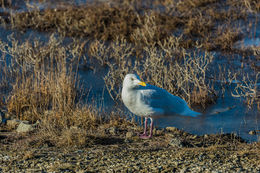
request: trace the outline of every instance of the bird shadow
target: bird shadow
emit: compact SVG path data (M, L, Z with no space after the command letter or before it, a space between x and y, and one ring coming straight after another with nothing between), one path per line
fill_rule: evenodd
M124 139L115 137L101 137L89 136L89 137L92 141L93 144L98 145L111 145L118 144L122 144L124 143Z

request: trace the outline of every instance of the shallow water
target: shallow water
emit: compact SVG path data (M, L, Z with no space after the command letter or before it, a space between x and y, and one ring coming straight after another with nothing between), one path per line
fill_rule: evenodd
M242 98L238 98L232 97L230 93L234 88L236 84L241 82L238 80L236 81L231 81L232 84L225 91L224 96L217 99L216 103L212 105L207 107L204 111L202 115L195 118L190 117L174 116L165 118L155 119L155 126L158 128L162 128L170 126L174 126L178 128L194 134L201 135L207 134L226 133L235 133L250 142L259 140L260 135L250 135L248 131L255 130L260 130L260 115L256 107L249 109L244 102L245 100ZM108 111L113 110L113 107L116 105L107 92L105 86L103 79L106 72L105 70L101 71L99 70L95 73L91 70L80 70L79 72L81 79L85 85L87 89L88 87L91 91L89 96L93 96L96 104L99 108L102 107L102 109ZM216 63L222 65L227 65L228 69L231 65L234 68L240 67L239 60L235 60L232 64L226 62L229 60L221 58L223 61L216 59ZM129 116L129 120L133 115L137 121L140 122L140 117L136 117L127 110L123 105L119 105L119 107L125 114ZM226 81L217 81L215 85L220 85ZM249 71L250 69L244 68L243 71Z
M176 116L169 117L165 118L155 119L155 126L158 128L162 128L170 126L173 126L191 133L199 135L221 133L235 133L239 135L243 138L251 142L253 141L257 141L258 137L257 135L249 135L248 132L252 130L260 130L260 115L258 111L254 108L249 110L241 98L236 98L232 97L229 93L231 91L227 91L224 98L219 98L215 104L207 107L205 111L202 115L195 118L190 117ZM85 81L91 90L91 94L90 95L95 97L96 105L108 111L112 110L115 105L113 101L104 89L104 84L101 77L100 78L100 73L95 74L91 71L86 72L80 72L83 81ZM133 116L124 106L120 105L120 109L124 110L124 112L129 116L129 120ZM136 121L140 121L140 117L135 117ZM222 112L220 113L214 114L217 112Z
M230 90L225 89L224 98L219 98L215 104L207 107L202 115L196 118L176 116L166 118L162 118L155 121L155 125L160 128L171 126L179 128L191 133L199 135L217 133L235 133L239 135L243 138L249 141L257 141L258 135L249 135L248 132L252 130L260 130L260 115L256 108L248 109L243 98L235 98L230 95L230 91L235 88L231 85ZM93 71L92 69L80 68L79 71L79 79L82 86L88 93L85 97L87 102L93 104L99 108L108 112L114 109L115 103L106 90L103 78L108 71L105 69L100 69ZM241 65L242 57L236 57L235 60L230 60L230 58L224 57L224 59L220 53L216 52L215 59L211 68L212 73L208 76L213 78L218 71L216 68L216 64L235 71L241 71ZM245 36L243 40L237 42L236 47L239 48L246 48L254 46L260 46L260 33L259 35L260 28L259 23L254 37L250 36ZM49 34L45 34L33 31L28 31L20 35L20 40L36 37L44 41L48 38ZM3 41L8 41L6 36L15 31L7 30L1 28L0 37ZM39 9L50 8L49 4L38 3L30 5L38 5ZM132 115L124 106L120 105L120 108L131 118ZM248 68L249 64L243 67L243 71L250 74L252 69ZM18 10L26 10L25 6L21 6ZM81 3L86 3L86 1L76 1L74 2ZM222 112L218 114L211 114L214 112ZM220 86L222 81L218 81ZM235 80L233 84L238 83Z
M231 96L226 96L222 99L218 99L217 103L207 108L204 114L195 118L183 117L171 117L158 120L158 126L161 127L174 126L181 129L194 134L202 135L206 134L225 133L235 133L245 139L249 141L257 141L257 135L250 135L247 133L251 130L259 130L260 126L260 116L257 112L257 110L249 110L243 105L242 100L235 98ZM219 111L220 113L215 114ZM233 108L229 110L232 106Z

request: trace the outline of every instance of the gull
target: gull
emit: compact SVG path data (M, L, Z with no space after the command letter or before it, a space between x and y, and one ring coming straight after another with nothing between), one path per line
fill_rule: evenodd
M190 109L188 105L184 100L177 96L175 96L168 92L164 89L146 83L141 81L138 75L134 74L127 74L124 79L123 83L123 87L121 96L124 104L133 114L143 117L145 117L145 121L144 125L145 125L143 134L140 135L140 138L144 139L148 139L152 137L153 129L153 120L165 116L169 116L178 115L196 117L201 114ZM150 135L147 134L147 125L148 117L150 120Z

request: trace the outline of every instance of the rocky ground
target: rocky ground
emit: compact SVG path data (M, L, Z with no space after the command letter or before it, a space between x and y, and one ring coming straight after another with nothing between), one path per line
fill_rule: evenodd
M104 129L106 135L89 136L88 141L84 147L56 147L47 140L38 145L37 140L31 140L37 137L38 133L34 131L28 132L17 132L21 123L19 123L16 131L12 130L7 130L7 125L1 126L0 139L0 172L260 172L260 143L248 143L234 134L223 134L198 136L187 133L174 127L168 127L164 129L155 130L155 135L152 139L146 140L139 139L135 129L124 129L112 128Z

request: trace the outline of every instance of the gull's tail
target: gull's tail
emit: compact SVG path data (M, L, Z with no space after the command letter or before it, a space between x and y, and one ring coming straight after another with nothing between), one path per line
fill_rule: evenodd
M214 110L209 113L205 113L208 115L214 115L228 111L236 107L237 106L230 106L232 107L223 108L219 108ZM196 117L200 115L201 115L203 114L192 110L188 108L180 115L187 116Z
M188 108L180 115L187 116L196 117L200 115L201 115L201 113L194 111Z

